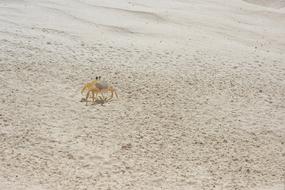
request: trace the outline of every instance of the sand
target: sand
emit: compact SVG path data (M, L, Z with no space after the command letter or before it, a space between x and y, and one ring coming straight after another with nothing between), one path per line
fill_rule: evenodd
M285 19L284 1L222 0L189 1L175 0L153 1L149 0L133 1L119 0L113 1L93 0L0 0L0 190L92 190L96 189L191 190L209 189L222 190L230 189L281 190L285 188ZM119 97L103 104L86 105L80 92L83 85L100 75L117 89Z

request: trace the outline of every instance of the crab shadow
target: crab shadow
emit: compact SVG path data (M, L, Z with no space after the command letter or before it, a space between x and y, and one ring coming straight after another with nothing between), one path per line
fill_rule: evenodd
M84 98L82 98L80 102L84 102L87 103L86 106L95 105L99 105L104 106L104 104L110 102L110 100L106 99L108 98L102 99L103 98L97 99L93 102L92 101L88 101Z

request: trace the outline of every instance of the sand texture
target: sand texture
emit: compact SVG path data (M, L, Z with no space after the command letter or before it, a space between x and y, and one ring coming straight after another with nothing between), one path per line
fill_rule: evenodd
M285 7L284 1L228 0L157 0L108 1L98 0L0 0L0 190L201 190L284 190L285 186ZM92 80L99 75L117 90L119 97L107 102L98 101L94 104L82 102L81 89L85 83Z

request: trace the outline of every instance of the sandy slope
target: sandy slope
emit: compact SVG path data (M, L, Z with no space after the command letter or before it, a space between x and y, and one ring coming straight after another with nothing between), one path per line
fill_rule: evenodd
M283 0L245 0L246 2L255 4L260 6L269 7L280 9L280 8L284 8L285 6L285 1Z
M284 189L285 150L284 146L285 132L285 11L282 5L272 6L264 1L261 6L252 1L245 2L229 0L184 1L176 0L153 1L149 0L139 1L43 0L0 0L0 184L0 189L30 190L67 189L256 189ZM98 75L111 83L118 89L119 98L107 103L87 106L80 101L82 85Z

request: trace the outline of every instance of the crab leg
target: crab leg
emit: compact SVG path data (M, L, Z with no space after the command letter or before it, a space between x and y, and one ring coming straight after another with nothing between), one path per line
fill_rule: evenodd
M90 90L89 90L86 95L86 106L88 103L88 97L89 99Z

